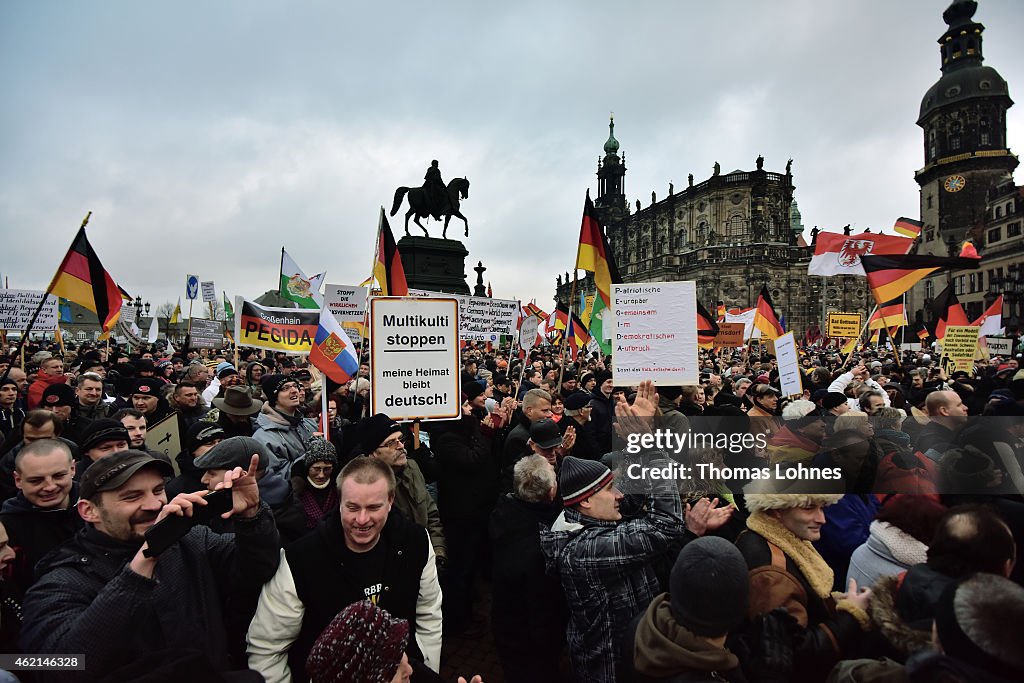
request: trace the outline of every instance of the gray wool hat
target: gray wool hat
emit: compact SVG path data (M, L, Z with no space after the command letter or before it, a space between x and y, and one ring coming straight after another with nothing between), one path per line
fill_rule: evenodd
M264 469L269 465L270 455L264 445L251 437L241 436L236 436L221 441L206 453L194 460L194 465L200 470L225 469L232 469L236 467L248 468L252 455L259 454L259 469Z
M748 611L749 579L746 561L734 544L720 537L705 536L689 542L680 552L671 571L669 585L670 611L677 622L698 636L717 637L724 635L742 623Z

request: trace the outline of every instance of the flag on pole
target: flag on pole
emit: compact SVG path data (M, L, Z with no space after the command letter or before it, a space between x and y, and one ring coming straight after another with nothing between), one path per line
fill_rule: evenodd
M611 343L605 339L604 327L606 311L610 312L612 284L621 283L621 279L602 227L595 214L594 206L588 190L585 199L577 257L575 268L593 272L596 292L589 322L591 334L606 355L611 352Z
M493 298L493 292L490 281L489 283L488 281L487 292L487 297L489 298Z
M966 240L962 243L959 256L962 258L980 259L981 258L972 242L970 240Z
M182 312L181 308L180 295L173 311L168 324L177 324L181 322Z
M154 315L151 322L147 337L147 343L154 343L158 340L159 332L158 317Z
M1002 327L1002 310L1004 302L1002 293L1000 294L989 308L985 310L979 318L971 323L971 325L980 327L979 336L991 336L998 335Z
M383 296L408 296L408 288L403 265L394 237L382 207L381 206L378 233L377 258L373 268L374 275Z
M337 384L345 384L357 375L359 368L359 362L349 338L327 307L321 309L318 327L309 354L309 362Z
M822 276L845 275L864 275L865 271L860 258L866 255L892 254L899 255L906 254L913 244L913 240L905 237L872 233L863 233L855 235L847 235L839 233L820 232L815 245L815 251L808 268L808 274Z
M858 338L850 338L841 350L841 354L848 355L855 349Z
M869 329L874 330L885 328L897 328L907 324L904 305L902 297L888 302L879 306L869 320Z
M915 334L923 343L930 335L926 327L922 326L921 328L917 330Z
M282 247L280 282L279 294L283 297L298 304L300 308L312 309L321 307L322 297L319 292L326 274L321 272L310 279Z
M234 317L234 313L232 305L229 299L226 295L226 291L222 291L223 295L223 305L225 316L226 321L231 322Z
M935 334L936 339L940 341L944 339L946 328L950 326L967 326L969 323L966 313L951 287L947 286L936 298L931 305L931 311L937 320Z
M767 287L763 284L755 307L754 326L761 331L764 336L773 340L783 335L784 331L780 322L769 293Z
M923 226L923 222L904 217L899 217L894 226L894 231L899 235L913 239L916 239L920 234Z
M76 303L97 314L99 321L104 332L110 331L116 323L122 304L122 292L103 266L89 243L83 226L79 230L71 246L58 269L47 292Z
M978 269L979 260L968 258L952 258L929 255L863 255L861 260L870 287L877 303L881 304L900 297L918 282L931 274L947 269Z
M719 325L698 300L696 323L698 338L698 344L703 347L708 348L712 346L713 342L719 331Z
M727 312L724 302L719 301L717 307L717 322L725 322L725 319Z

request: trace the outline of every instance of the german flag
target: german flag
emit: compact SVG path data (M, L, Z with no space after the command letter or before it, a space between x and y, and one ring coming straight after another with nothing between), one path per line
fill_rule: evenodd
M904 305L901 298L881 304L869 320L869 329L876 330L884 328L897 328L907 324Z
M916 334L923 343L930 335L926 327L922 326L921 328L916 331Z
M373 270L374 276L381 290L381 296L407 296L409 292L402 262L395 240L385 215L383 207L381 207L378 234L377 257Z
M594 273L594 280L598 295L606 308L611 308L610 293L612 284L622 282L601 225L595 215L595 209L588 190L586 195L576 264L576 268Z
M946 328L950 326L966 326L970 324L965 311L949 285L940 293L932 303L931 310L937 320L935 332L936 339L940 341L944 339Z
M766 286L763 285L758 298L756 306L756 311L753 324L758 329L768 338L773 340L781 336L784 332Z
M914 239L919 236L924 223L905 217L899 217L894 226L894 230L897 234Z
M717 322L724 322L727 311L724 302L719 301L717 307Z
M861 255L861 260L868 282L876 301L880 305L900 297L918 282L931 274L948 269L978 269L979 259L941 257L930 255Z
M52 281L48 292L72 301L97 314L99 320L104 331L109 331L116 323L122 303L122 292L108 272L103 267L86 236L84 225L80 229Z
M713 347L713 342L719 331L719 326L715 320L699 302L697 302L697 313L696 322L698 338L698 344L705 348ZM724 309L724 304L719 307Z

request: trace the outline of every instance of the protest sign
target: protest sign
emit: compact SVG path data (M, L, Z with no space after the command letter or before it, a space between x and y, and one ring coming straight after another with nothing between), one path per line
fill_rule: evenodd
M221 321L193 318L191 322L190 339L191 346L195 348L220 348L223 343L223 330Z
M319 325L320 309L277 308L265 307L240 297L236 297L235 314L235 340L238 345L282 351L299 354L308 354Z
M396 420L435 420L458 419L461 415L459 328L459 302L454 298L377 297L370 301L371 341L371 413L384 413Z
M214 281L201 282L202 294L202 300L205 302L216 302L217 298Z
M196 299L198 295L200 284L197 276L189 274L186 278L186 297L191 300Z
M719 324L719 334L714 338L713 345L716 348L732 348L744 346L745 342L744 336L745 326L743 323L730 323L724 322Z
M434 298L439 297L456 299L459 305L459 336L461 340L488 341L498 343L500 335L514 335L520 307L519 301L432 292L424 290L410 289L409 296Z
M803 394L802 378L800 373L799 360L794 333L790 331L774 340L775 353L778 366L780 384L783 395L790 396L799 396Z
M136 322L137 314L137 307L126 304L121 306L118 322L130 325Z
M540 320L537 316L531 315L524 319L520 329L520 338L519 342L520 348L528 352L532 349L536 342L537 331Z
M12 289L0 289L0 329L23 331L31 320L32 316L42 300L44 291ZM53 295L47 295L46 300L33 326L33 331L52 331L56 329L58 320L57 298Z
M841 313L831 312L827 314L826 325L826 336L838 338L857 338L861 333L863 321L861 313Z
M979 327L971 326L947 326L942 344L942 352L941 367L949 374L962 370L968 372L972 372L975 353L978 340Z
M324 304L343 328L354 343L362 341L362 332L368 288L362 287L333 284L325 284L324 289Z
M1013 344L1013 337L1006 337L988 336L985 338L991 355L1008 356L1012 354Z
M164 454L170 460L176 476L180 475L180 470L176 459L181 450L179 426L179 415L174 412L147 429L145 440L145 448Z
M612 307L614 311L614 377L616 385L633 385L649 378L659 384L677 385L698 383L699 372L696 321L697 315L695 283L691 281L636 284L612 284Z

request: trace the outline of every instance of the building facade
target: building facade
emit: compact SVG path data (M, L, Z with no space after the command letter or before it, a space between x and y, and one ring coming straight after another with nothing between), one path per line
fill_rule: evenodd
M908 313L912 320L934 324L934 316L928 307L947 284L952 285L972 320L1009 284L1004 319L1010 323L1014 278L1020 276L1022 261L1019 221L1005 215L1017 190L1011 176L1019 161L1007 147L1006 112L1013 105L1006 82L994 68L983 64L982 38L985 27L973 19L978 4L973 0L955 0L942 14L948 29L939 37L941 77L923 96L917 124L923 131L925 165L914 176L920 187L920 214L923 227L917 253L957 255L964 240L972 240L983 259L981 270L940 274L922 281L907 294ZM1010 225L1016 222L1018 234L1011 235Z
M620 153L611 120L603 157L599 159L597 196L594 203L624 282L696 281L698 300L711 312L720 300L729 308L753 306L762 285L767 285L779 312L798 336L819 320L826 293L820 278L807 278L811 249L798 243L803 224L793 196L794 187L790 161L782 173L765 170L763 158L758 157L754 169L722 173L717 161L711 176L697 183L690 173L687 186L678 192L670 182L667 195L660 199L652 192L650 205L630 207L625 196L625 155ZM556 283L556 300L567 303L572 283L568 275ZM593 292L591 277L577 283L577 292ZM835 285L832 302L844 296Z

